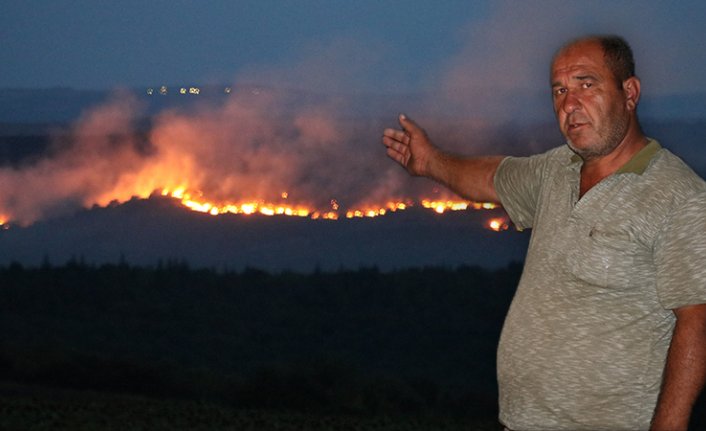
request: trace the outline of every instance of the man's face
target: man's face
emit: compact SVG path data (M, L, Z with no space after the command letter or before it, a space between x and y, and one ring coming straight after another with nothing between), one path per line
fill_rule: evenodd
M585 160L595 159L611 153L623 140L627 133L630 117L630 113L626 106L626 95L605 63L603 48L596 42L580 42L565 49L556 58L552 66L552 74L551 78L554 109L560 128L570 147Z

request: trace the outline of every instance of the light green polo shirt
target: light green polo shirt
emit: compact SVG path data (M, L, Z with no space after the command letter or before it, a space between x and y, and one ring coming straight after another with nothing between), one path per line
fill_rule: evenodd
M580 168L583 162L565 145L536 156L504 159L496 172L495 185L500 201L517 227L533 229L523 274L505 322L498 350L498 373L501 421L512 430L647 430L656 402L675 319L672 309L689 304L706 303L706 183L677 157L653 140L616 173L604 179L579 199Z

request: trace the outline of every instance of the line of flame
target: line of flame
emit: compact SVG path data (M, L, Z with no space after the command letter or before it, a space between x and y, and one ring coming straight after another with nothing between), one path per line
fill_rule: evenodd
M363 208L348 209L343 213L337 200L331 199L330 204L331 208L326 210L314 209L301 205L291 205L277 204L260 201L250 201L237 204L232 203L216 204L201 199L201 194L196 198L184 187L178 187L173 189L163 188L160 195L178 200L184 206L191 210L215 216L228 213L247 215L258 214L266 216L273 216L278 215L327 220L337 220L344 215L346 219L361 218L372 218L403 210L416 205L411 199L404 202L389 202L381 206L367 206ZM496 204L490 203L466 201L442 200L435 201L426 199L421 201L421 206L441 214L447 211L460 211L469 209L480 210L488 210L498 208ZM509 229L509 222L503 217L490 219L485 223L486 228L496 231L501 231ZM0 215L0 230L10 229L10 218ZM281 198L286 201L290 195L286 192L281 192Z
M303 217L314 219L339 220L339 204L335 199L331 199L331 210L317 210L301 206L292 206L261 201L252 201L236 204L232 203L216 204L195 198L182 187L172 190L163 188L161 195L177 199L185 206L194 211L215 215L230 213L247 215L258 214L268 216L281 215ZM389 202L382 206L372 206L350 209L345 212L345 217L349 219L356 218L371 218L381 216L393 212L404 210L415 205L410 201L404 202ZM421 204L424 208L431 209L440 214L449 211L459 211L471 208L476 210L497 208L497 204L478 202L445 200L439 201L422 200ZM287 199L288 193L284 191L281 195L283 199Z
M448 210L454 211L465 210L470 207L477 210L484 209L493 209L497 208L497 205L493 203L483 202L457 201L453 201L449 200L445 201L438 201L422 200L422 206L429 209L433 209L436 213L442 214Z

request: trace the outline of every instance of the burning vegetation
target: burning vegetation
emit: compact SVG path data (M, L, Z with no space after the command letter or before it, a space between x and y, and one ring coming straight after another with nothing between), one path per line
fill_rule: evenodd
M336 220L342 217L349 219L356 218L371 218L385 215L389 213L404 210L415 205L414 201L395 202L391 201L381 205L343 210L336 199L330 199L330 208L319 208L287 203L289 193L281 192L281 201L277 203L262 201L248 201L237 203L216 203L206 200L200 192L196 197L182 187L172 190L166 188L161 191L162 196L178 199L185 206L191 210L216 216L222 214L240 214L247 215L258 214L266 216L282 215L309 218L313 219ZM497 205L490 203L483 203L463 201L432 201L425 199L420 204L425 208L430 209L439 214L449 211L495 209ZM493 230L500 231L508 228L507 222L503 219L494 218L488 222L488 227Z
M0 166L0 228L6 229L9 225L28 225L43 219L72 213L82 208L99 207L157 195L173 198L191 210L212 215L229 214L302 217L317 220L331 220L376 217L418 206L443 214L448 211L494 209L494 204L463 201L450 194L414 181L385 158L379 147L379 125L359 123L336 115L338 102L301 103L264 90L237 92L228 87L220 101L160 111L145 123L144 101L129 93L116 94L113 99L84 113L70 129L58 132L45 153L19 166ZM491 220L486 227L497 231L507 229L507 220ZM181 87L180 94L201 94L199 87ZM156 93L163 94L167 88L160 88Z

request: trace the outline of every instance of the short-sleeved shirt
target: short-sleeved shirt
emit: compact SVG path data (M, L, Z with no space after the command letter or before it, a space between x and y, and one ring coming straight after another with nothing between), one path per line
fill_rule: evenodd
M706 183L680 159L653 140L615 174L607 177L579 198L581 160L565 145L539 155L520 158L510 157L502 160L495 177L495 188L503 206L518 229L533 229L521 280L505 321L498 350L498 373L501 421L512 430L648 430L660 387L665 360L675 322L674 307L706 302Z

